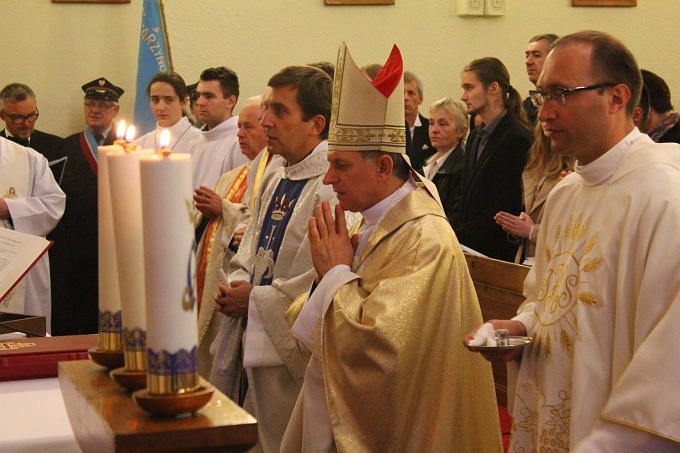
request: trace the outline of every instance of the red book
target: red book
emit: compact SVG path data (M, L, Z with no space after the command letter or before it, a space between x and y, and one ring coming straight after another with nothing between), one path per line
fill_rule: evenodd
M25 338L0 340L0 381L54 377L58 375L58 362L63 361L88 359L87 350L98 346L98 334L87 335L66 336L39 338Z

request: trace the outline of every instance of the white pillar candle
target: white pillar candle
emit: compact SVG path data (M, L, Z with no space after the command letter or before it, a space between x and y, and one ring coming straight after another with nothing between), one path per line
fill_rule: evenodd
M99 346L100 350L122 350L122 341L120 336L122 331L121 307L115 246L108 166L106 155L111 152L123 150L121 146L98 146L98 274L99 296Z
M140 171L139 156L152 154L153 150L115 151L108 153L106 157L109 169L112 208L122 313L123 334L126 366L127 370L142 371L146 370L146 317L143 238Z
M147 319L148 388L151 393L178 393L198 389L197 358L197 324L195 298L192 285L195 269L194 249L194 231L192 219L192 185L191 156L187 154L160 154L140 157L144 242Z

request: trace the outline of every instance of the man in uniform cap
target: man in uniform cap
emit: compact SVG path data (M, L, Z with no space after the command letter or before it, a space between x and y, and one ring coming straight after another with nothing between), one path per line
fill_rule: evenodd
M334 215L327 201L317 206L309 224L309 237L316 277L311 293L297 299L286 314L303 353L311 356L301 392L282 443L282 451L501 451L501 438L491 368L465 351L462 344L468 326L481 322L481 313L464 256L440 204L436 190L431 184L423 185L404 157L406 150L403 95L403 63L397 46L372 82L358 69L343 43L339 53L334 84L328 155L330 165L323 182L332 185L339 202ZM349 236L343 211L360 212L363 219Z
M116 132L113 122L119 111L118 101L124 90L101 77L81 86L84 93L84 113L87 126L84 131L65 138L69 165L63 186L68 202L64 219L68 232L72 254L72 266L69 285L72 292L73 302L70 306L71 313L62 313L63 324L59 326L62 334L81 334L98 333L98 233L97 196L98 150L99 145L112 145Z

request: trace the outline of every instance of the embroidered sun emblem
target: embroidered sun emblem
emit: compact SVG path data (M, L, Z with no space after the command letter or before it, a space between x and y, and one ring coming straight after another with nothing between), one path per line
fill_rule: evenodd
M545 252L548 264L541 283L541 288L537 300L536 315L539 323L535 333L535 344L534 351L550 356L554 345L560 345L570 356L573 352L574 342L580 337L575 310L579 302L595 309L603 305L599 295L587 291L588 275L602 266L603 258L591 256L598 239L598 233L588 234L589 222L571 218L564 230L558 228L553 241L547 241Z

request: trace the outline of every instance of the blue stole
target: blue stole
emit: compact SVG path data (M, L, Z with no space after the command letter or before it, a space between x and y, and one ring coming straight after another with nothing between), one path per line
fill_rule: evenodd
M98 147L99 145L89 127L86 127L84 133L85 131L85 137L88 144L91 152L94 156L95 159L98 160Z
M254 286L260 286L271 285L275 266L281 244L296 203L302 191L308 180L297 180L281 179L270 201L260 232L251 282Z

